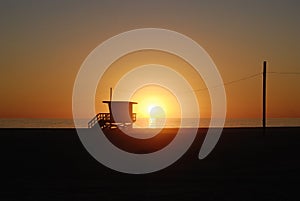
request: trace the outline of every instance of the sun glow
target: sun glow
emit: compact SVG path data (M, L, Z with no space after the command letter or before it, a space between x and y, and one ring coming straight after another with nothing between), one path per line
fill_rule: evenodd
M132 97L132 101L133 100L139 103L134 107L134 112L136 112L138 117L141 118L146 118L150 119L157 118L179 118L181 113L180 110L180 106L175 96L167 89L163 87L156 85L148 85L143 87L136 91Z

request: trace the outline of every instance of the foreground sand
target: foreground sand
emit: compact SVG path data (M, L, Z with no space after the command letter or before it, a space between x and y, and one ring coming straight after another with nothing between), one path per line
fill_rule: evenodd
M203 160L198 160L197 155L207 129L200 129L196 139L187 153L173 165L161 171L145 175L131 175L119 173L104 167L91 157L82 145L74 129L0 129L1 179L0 200L117 200L121 199L142 200L299 200L300 172L300 128L269 128L264 136L260 128L226 128L220 140L213 152ZM171 136L174 130L164 130L165 134Z

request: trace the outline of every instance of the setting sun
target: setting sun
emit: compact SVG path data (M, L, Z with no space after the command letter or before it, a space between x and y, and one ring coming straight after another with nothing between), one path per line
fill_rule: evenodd
M134 109L138 116L138 117L143 118L176 118L180 117L180 106L175 96L169 91L167 89L157 85L149 85L141 88L134 93L131 99L138 103L135 107Z
M162 107L158 106L156 106L150 105L148 108L149 114L151 119L152 118L165 118L165 111Z

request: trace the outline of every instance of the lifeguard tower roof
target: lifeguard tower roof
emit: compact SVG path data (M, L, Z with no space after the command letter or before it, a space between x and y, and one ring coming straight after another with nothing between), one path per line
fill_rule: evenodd
M126 103L127 104L139 104L137 102L125 101L101 101L104 103L110 104L111 103L122 104Z

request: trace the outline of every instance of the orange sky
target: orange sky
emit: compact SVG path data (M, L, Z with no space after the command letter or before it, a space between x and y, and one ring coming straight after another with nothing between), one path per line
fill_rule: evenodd
M112 64L108 70L104 74L98 85L95 99L96 103L95 107L97 111L107 111L107 105L101 104L102 100L106 100L109 99L109 88L111 87L115 88L117 83L125 73L144 65L152 63L155 68L155 64L166 66L174 70L180 74L187 80L194 90L195 90L207 87L202 79L193 68L192 66L182 59L174 55L165 52L153 50L143 50L126 55L120 58ZM136 113L140 110L145 110L145 104L141 102L145 99L152 99L159 96L163 105L170 111L170 117L180 117L179 107L178 102L171 100L168 90L156 85L143 87L133 95L131 101L135 101L141 103L133 107L137 109ZM210 117L210 101L208 91L204 90L196 93L202 115L206 117ZM143 76L148 76L141 73L137 73L135 78L131 80L125 85L120 87L120 91L114 91L114 95L121 98L123 93L129 92L128 85L135 85L139 79L143 79ZM183 88L181 88L182 94L178 94L185 96L188 94L193 92ZM158 73L170 73L167 71L159 71ZM179 80L174 80L175 85ZM148 104L152 104L149 101L145 100ZM177 88L181 87L179 82ZM171 111L173 107L173 111Z
M0 111L0 118L72 118L72 90L76 75L82 63L89 53L104 40L122 32L137 28L152 27L169 29L185 34L200 44L211 56L219 70L224 82L228 82L262 72L262 60L268 60L268 71L277 72L300 72L300 28L299 3L294 1L279 2L275 1L252 1L247 3L230 1L215 3L207 1L125 1L80 2L76 3L56 1L43 2L35 1L28 3L24 2L4 1L0 9L1 40L0 55L0 84L1 88ZM268 109L267 113L269 117L300 117L300 95L299 90L300 76L293 74L268 74L267 90L268 100ZM229 118L251 118L261 117L261 78L258 77L226 86ZM117 61L113 65L122 65L124 73L132 67L151 62L155 62L171 66L185 75L195 85L203 86L201 79L193 79L193 73L186 71L188 65L179 59L160 52L143 52L138 55L125 57ZM110 85L113 85L120 75L108 79L104 77L100 83L104 90L103 94L97 94L96 100L107 99ZM201 102L203 115L208 117L210 105L206 92L197 93L198 98Z

